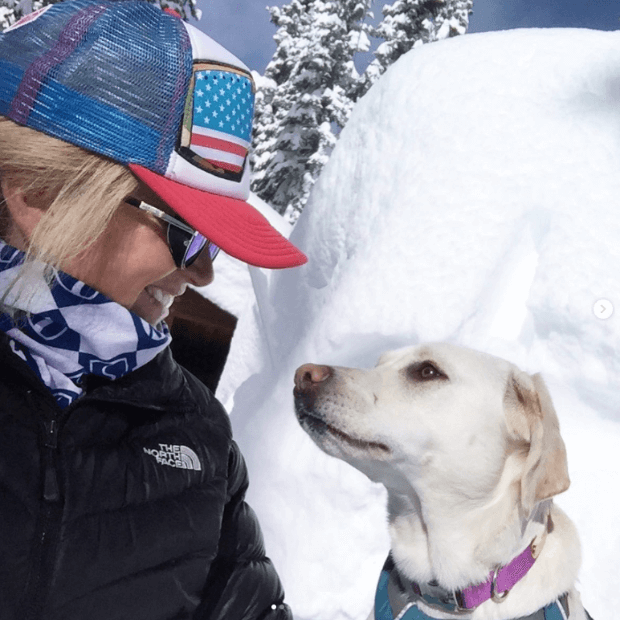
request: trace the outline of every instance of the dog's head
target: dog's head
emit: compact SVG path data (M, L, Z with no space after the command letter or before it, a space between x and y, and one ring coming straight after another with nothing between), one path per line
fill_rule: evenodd
M398 492L413 488L422 499L450 491L454 501L487 502L500 482L509 455L517 464L521 504L526 515L530 514L537 503L567 489L569 484L565 448L559 432L559 424L547 390L540 376L528 376L506 361L481 353L447 344L433 344L413 347L383 354L375 368L368 370L307 364L296 370L294 391L296 414L302 427L323 451L346 461L373 479Z

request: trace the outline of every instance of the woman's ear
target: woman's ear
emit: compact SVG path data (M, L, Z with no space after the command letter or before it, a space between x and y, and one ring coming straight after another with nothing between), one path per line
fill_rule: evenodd
M41 219L45 211L38 205L33 204L34 201L28 201L24 192L19 184L2 178L0 184L4 201L9 217L9 221L4 233L4 240L12 246L25 251L34 229Z

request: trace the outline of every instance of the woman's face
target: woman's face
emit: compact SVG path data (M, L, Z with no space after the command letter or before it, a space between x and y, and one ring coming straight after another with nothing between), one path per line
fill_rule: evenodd
M202 252L196 261L188 268L178 270L171 255L166 238L166 223L143 211L124 203L118 208L104 233L85 251L61 266L62 270L134 312L151 324L156 324L168 315L168 310L175 297L182 294L188 285L204 286L213 281L213 267L207 251ZM174 212L148 188L144 187L132 195L174 216ZM7 242L24 250L23 236L29 236L28 229L34 226L12 227L16 233L7 237Z
M137 314L151 324L156 324L168 315L170 306L176 296L183 294L188 284L204 286L212 282L214 276L212 264L207 251L201 253L192 265L184 269L177 268L170 252L166 238L166 223L128 204L123 204L116 212L105 232L83 255L76 258L65 271ZM171 215L177 216L167 205L152 192L146 188L135 193L135 197L161 209Z

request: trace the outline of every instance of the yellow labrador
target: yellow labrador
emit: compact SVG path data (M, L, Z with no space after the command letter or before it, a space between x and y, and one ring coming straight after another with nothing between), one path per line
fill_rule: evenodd
M455 618L476 620L551 619L588 620L575 585L580 563L580 545L574 525L551 499L569 487L566 453L552 401L540 375L530 376L503 359L447 344L430 344L384 353L374 369L367 370L306 364L296 370L294 391L296 414L302 427L325 453L342 459L387 488L391 553L382 573L371 618Z

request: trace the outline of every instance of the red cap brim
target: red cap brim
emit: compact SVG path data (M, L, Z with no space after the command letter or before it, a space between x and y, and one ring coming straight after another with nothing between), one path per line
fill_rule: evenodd
M189 224L228 254L253 266L276 269L300 266L307 262L307 257L275 229L261 213L245 201L196 189L169 179L137 164L128 164L131 172L150 188Z

